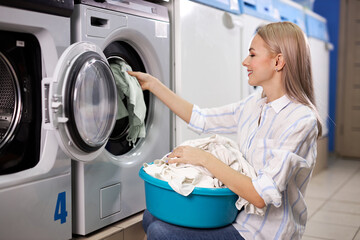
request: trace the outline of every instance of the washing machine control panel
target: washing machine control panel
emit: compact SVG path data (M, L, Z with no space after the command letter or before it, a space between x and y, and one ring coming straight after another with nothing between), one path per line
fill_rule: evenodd
M169 17L167 7L161 5L146 1L140 0L130 0L132 1L126 0L75 0L75 4L84 4L95 7L111 10L118 12L128 13L152 19L163 21L168 21Z

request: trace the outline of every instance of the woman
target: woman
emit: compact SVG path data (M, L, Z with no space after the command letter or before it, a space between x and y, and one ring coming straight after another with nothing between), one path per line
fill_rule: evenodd
M189 127L198 132L206 132L210 129L215 133L226 130L236 132L238 145L245 158L255 169L258 175L254 180L235 171L210 154L202 150L186 146L176 148L169 157L175 158L169 163L189 163L205 167L217 178L236 194L260 208L267 206L265 215L261 216L241 211L232 225L218 229L189 229L171 225L156 219L147 210L144 215L144 228L149 239L300 239L304 233L307 217L307 209L304 199L304 194L315 163L317 137L321 135L321 126L314 103L309 47L305 35L297 25L289 22L270 23L260 28L251 43L249 54L242 64L247 68L249 85L262 87L263 93L255 93L240 102L217 108L203 109L184 100L169 90L157 79L147 74L135 72L129 73L138 79L143 89L150 90L176 114L189 124Z

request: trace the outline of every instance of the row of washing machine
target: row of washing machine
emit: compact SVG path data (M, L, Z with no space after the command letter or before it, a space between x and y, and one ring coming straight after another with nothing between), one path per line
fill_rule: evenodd
M158 158L170 150L170 111L147 91L143 93L146 106L146 138L138 139L133 146L126 139L129 128L129 117L116 119L117 103L116 83L109 65L112 59L123 58L134 70L147 72L161 79L165 85L170 86L170 28L167 8L153 3L140 0L124 1L114 0L102 1L86 0L74 1L68 0L56 1L36 0L2 1L0 3L0 214L0 239L72 239L72 233L84 235L143 210L145 206L143 181L138 177L138 172L143 163Z

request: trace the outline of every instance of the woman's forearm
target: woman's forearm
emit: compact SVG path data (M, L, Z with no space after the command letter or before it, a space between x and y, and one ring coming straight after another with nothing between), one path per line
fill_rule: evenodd
M172 112L173 112L187 123L189 123L191 117L193 106L194 105L190 103L184 99L177 95L163 84L160 82L158 82L150 89L152 93L158 97L163 103L169 107Z
M156 96L175 113L175 114L188 123L190 122L192 111L193 105L177 95L167 87L158 79L149 74L141 72L136 72L128 71L128 74L137 78L143 90L148 90Z
M228 188L241 197L245 199L257 207L262 208L266 205L264 201L255 189L252 182L251 178L240 173L231 168L211 154L210 153L208 158L204 159L202 165L207 169L217 178L228 187Z

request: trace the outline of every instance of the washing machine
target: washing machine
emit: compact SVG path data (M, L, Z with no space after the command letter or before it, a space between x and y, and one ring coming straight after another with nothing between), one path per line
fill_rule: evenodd
M72 235L72 192L71 159L83 162L91 162L103 152L116 124L117 106L117 95L115 79L103 50L92 42L80 42L70 45L70 18L40 13L9 7L1 6L0 26L2 35L1 43L1 102L6 104L1 105L1 144L0 207L2 216L0 221L1 239L70 239ZM73 2L61 1L60 5L68 2L73 10Z
M70 45L70 16L73 9L73 2L65 0L61 2L35 1L0 1L0 166L0 239L71 239L71 160L61 148L54 131L49 131L43 124L46 118L42 112L48 107L43 105L42 90L43 79L53 76L59 55Z
M148 91L144 91L143 96L146 107L145 128L146 136L136 140L135 144L131 144L126 140L129 129L129 117L117 119L104 151L92 161L87 162L73 160L72 165L73 209L73 234L85 235L120 220L139 212L145 209L145 197L143 181L139 178L138 173L143 163L155 161L170 151L170 112L167 107ZM71 34L72 42L79 42L84 41L93 43L101 49L110 64L115 60L121 58L135 71L147 72L161 80L166 86L170 87L170 28L167 8L153 3L139 0L127 1L104 1L82 0L75 3L74 10L71 20Z
M305 13L302 5L291 0L274 0L274 6L280 18L280 21L289 21L299 26L303 31L305 33L307 32L305 18Z
M306 19L307 33L310 48L312 64L312 71L314 86L314 90L315 100L319 113L320 117L323 122L323 137L328 137L329 104L329 83L330 52L333 48L333 45L330 43L328 34L327 25L327 20L323 17L315 13L310 10L305 10Z
M239 17L239 21L243 23L241 46L242 60L243 60L247 57L249 53L249 49L252 39L256 33L257 29L262 26L272 22L276 22L280 20L280 18L273 4L273 0L239 0L239 4L241 9L242 14ZM242 65L241 77L241 81L243 85L242 92L242 97L247 97L255 91L262 91L261 87L255 86L250 86L248 83L248 78L246 69Z
M202 107L216 107L238 101L242 98L242 85L240 80L241 74L242 51L241 46L242 32L243 24L235 19L240 13L238 1L228 0L229 1L217 0L206 1L202 0L193 1L187 0L173 1L173 46L174 50L173 61L174 70L175 92L182 97L190 102ZM199 135L190 130L184 121L177 117L174 120L174 139L175 145L178 145L186 140L190 139L199 138ZM223 134L229 137L235 137L225 130Z

